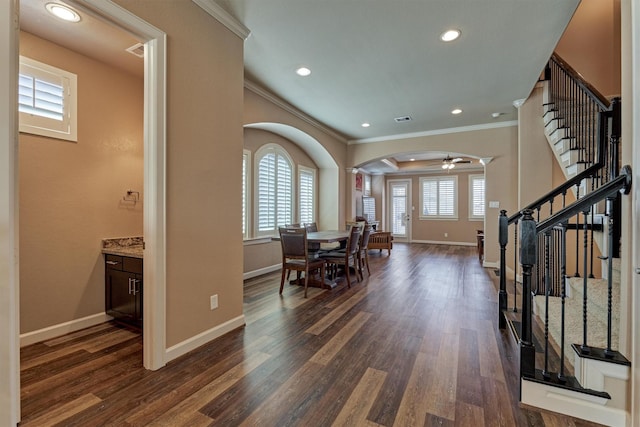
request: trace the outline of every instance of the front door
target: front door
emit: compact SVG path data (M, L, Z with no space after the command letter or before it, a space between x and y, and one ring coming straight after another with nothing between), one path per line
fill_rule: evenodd
M411 224L410 217L411 195L411 180L406 180L389 180L388 183L389 204L388 208L389 216L389 225L388 230L390 230L395 240L402 242L410 242L411 238Z

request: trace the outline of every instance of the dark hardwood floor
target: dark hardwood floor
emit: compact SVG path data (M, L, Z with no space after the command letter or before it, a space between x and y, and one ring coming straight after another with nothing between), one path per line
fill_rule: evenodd
M21 362L22 426L58 425L63 426L130 426L289 426L590 426L594 424L518 405L517 347L508 331L497 330L497 279L491 269L481 268L474 247L395 244L391 256L371 251L371 274L348 290L344 281L333 291L309 289L309 298L304 300L302 287L287 285L283 297L278 295L280 272L248 280L244 285L246 325L153 372L142 368L142 339L137 333L110 323L23 348Z

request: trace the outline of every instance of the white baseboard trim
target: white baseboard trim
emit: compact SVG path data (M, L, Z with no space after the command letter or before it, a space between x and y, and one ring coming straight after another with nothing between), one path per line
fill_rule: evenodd
M55 325L20 335L20 347L22 347L54 338L83 329L89 327L93 326L112 320L112 317L103 312L97 314L74 320Z
M165 362L169 362L215 339L233 330L245 325L245 320L244 315L241 315L217 326L179 343L167 349L166 350Z
M623 410L606 406L608 399L601 398L586 394L542 384L532 381L522 380L522 397L521 402L527 405L606 425L614 427L625 427L627 424L628 413Z
M423 240L412 240L411 243L428 244L450 245L459 246L473 246L473 247L477 246L477 243L473 242L461 242L445 241Z
M282 264L278 264L270 266L251 271L243 273L243 280L245 280L275 271L279 270L282 268Z

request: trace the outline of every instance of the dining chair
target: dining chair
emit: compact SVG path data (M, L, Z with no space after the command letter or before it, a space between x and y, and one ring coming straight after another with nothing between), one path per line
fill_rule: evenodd
M360 272L360 276L363 277L363 269L365 265L369 276L370 274L369 262L368 255L368 246L370 238L371 233L373 228L371 225L366 225L361 235L357 255L358 261L358 265Z
M297 272L297 280L300 281L300 273L304 272L304 296L306 299L310 271L320 270L321 279L324 279L325 273L325 260L317 258L311 258L308 251L307 232L306 228L292 228L280 227L279 231L282 250L282 273L279 294L282 295L286 274L292 270Z
M321 249L321 244L318 242L308 242L308 248L311 256L316 257L317 257ZM307 233L313 232L317 232L318 230L316 221L311 223L305 223L304 225L305 229L306 227Z
M361 232L361 228L358 226L351 226L349 237L348 237L345 251L333 251L321 254L320 256L329 266L330 264L332 270L337 269L337 266L343 266L347 282L348 287L349 289L351 284L350 275L350 267L353 267L356 275L356 280L362 280L359 277L360 272L358 268L358 256L357 256L359 240Z

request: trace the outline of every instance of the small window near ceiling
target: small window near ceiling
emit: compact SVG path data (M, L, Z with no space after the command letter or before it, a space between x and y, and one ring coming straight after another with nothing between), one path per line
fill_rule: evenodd
M484 219L485 211L485 179L483 175L469 175L469 195L470 199L469 204L469 219Z
M19 116L19 128L20 132L73 141L77 141L77 76L72 73L50 66L26 57L20 56L19 85L19 102L18 106Z

